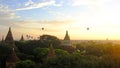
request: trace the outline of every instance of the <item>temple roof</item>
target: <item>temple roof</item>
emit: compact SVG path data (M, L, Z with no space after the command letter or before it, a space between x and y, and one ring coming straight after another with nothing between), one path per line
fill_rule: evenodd
M9 26L9 30L5 39L5 42L8 44L14 44L13 36L12 35L11 28Z
M56 57L55 56L55 54L54 49L52 45L50 45L48 54L48 58Z
M70 38L68 34L68 31L66 31L66 36L65 34L64 40L70 40Z

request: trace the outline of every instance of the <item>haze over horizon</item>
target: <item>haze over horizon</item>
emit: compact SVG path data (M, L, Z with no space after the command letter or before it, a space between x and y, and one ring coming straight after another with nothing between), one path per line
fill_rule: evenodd
M70 37L73 41L74 39L85 40L104 40L107 38L111 40L120 40L120 17L120 1L118 0L18 0L0 0L0 37L1 39L3 35L5 37L8 31L9 27L11 27L14 38L15 39L19 39L23 33L24 36L29 35L34 36L32 37L36 38L41 35L46 34L54 35L61 39L63 39L65 35L66 30L68 30ZM44 30L41 29L44 28ZM89 28L89 30L86 29Z

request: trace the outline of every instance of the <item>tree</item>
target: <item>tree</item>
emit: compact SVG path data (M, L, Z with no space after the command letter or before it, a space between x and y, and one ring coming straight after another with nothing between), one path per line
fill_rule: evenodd
M61 42L57 37L50 35L42 35L40 38L40 40L44 47L49 47L50 44L52 44L54 48L58 48L61 43Z
M23 42L17 41L15 43L17 47L18 47L19 51L25 54L32 55L33 54L33 50L38 47L40 47L39 42L40 41L34 40L31 40Z
M66 51L61 49L55 49L55 53L57 57L58 55L58 57L61 56L66 56L70 54Z
M35 68L36 64L32 61L30 60L26 60L24 61L20 61L16 63L15 68Z
M47 48L36 48L35 50L34 48L35 61L38 62L42 63L46 60L49 49Z
M0 64L1 68L5 68L6 64L6 60L7 58L10 54L12 50L11 46L10 48L11 45L4 45L0 44L0 60L1 66Z

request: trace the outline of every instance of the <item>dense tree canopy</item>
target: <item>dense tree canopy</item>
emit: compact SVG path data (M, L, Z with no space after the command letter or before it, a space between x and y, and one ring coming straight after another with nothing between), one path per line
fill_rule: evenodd
M60 46L60 41L57 37L49 35L44 35L42 36L41 36L40 40L34 40L20 41L15 41L15 45L17 46L19 50L16 52L18 57L19 57L21 61L16 64L16 68L120 68L120 44L107 43L103 43L90 41L82 43L76 44L76 49L73 53L69 53L66 51L59 48ZM0 44L0 62L1 60L3 65L6 57L9 55L12 48L11 49L10 45L6 45ZM49 45L52 44L53 44L54 49L56 57L49 58L47 57L49 50Z
M58 48L60 46L61 42L57 37L50 35L42 35L41 37L40 35L40 40L43 45L47 47L49 47L50 44L52 44L54 48Z

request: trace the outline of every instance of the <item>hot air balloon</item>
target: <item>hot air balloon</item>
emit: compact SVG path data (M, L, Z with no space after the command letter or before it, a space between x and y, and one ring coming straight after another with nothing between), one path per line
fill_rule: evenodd
M87 27L87 30L89 30L89 27Z
M44 28L41 29L44 30Z

